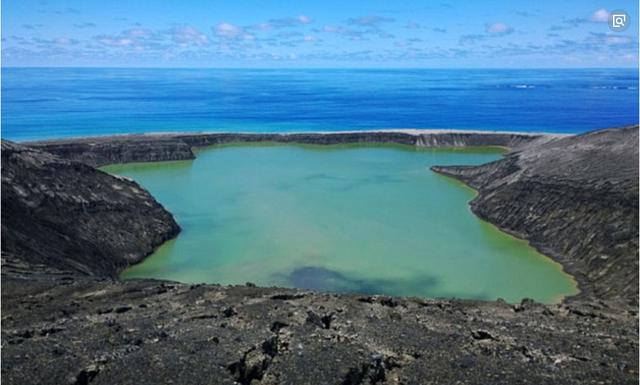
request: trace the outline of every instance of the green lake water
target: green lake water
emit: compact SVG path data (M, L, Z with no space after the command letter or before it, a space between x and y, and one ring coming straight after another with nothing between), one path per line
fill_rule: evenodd
M549 303L578 292L574 279L563 272L560 265L537 252L526 243L502 232L473 215L468 205L476 192L457 181L429 171L431 165L478 164L498 159L502 153L497 149L418 149L406 146L308 146L267 144L227 146L200 149L194 161L125 164L103 167L104 171L132 178L150 191L176 218L183 230L178 237L160 247L151 257L121 273L123 278L149 277L196 283L242 284L249 281L262 286L299 287L324 291L416 296L488 299L502 298L514 303L526 297Z

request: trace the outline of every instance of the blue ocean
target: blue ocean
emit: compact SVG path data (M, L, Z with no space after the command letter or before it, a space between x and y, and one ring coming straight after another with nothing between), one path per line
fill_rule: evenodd
M634 69L527 70L337 69L105 69L55 68L2 68L2 138L19 141L39 139L130 133L221 131L270 132L355 130L397 128L440 128L569 133L578 133L600 128L638 123L638 71Z

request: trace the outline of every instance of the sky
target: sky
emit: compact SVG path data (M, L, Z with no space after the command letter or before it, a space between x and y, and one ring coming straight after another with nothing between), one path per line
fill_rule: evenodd
M1 55L3 66L137 67L246 67L309 68L320 67L343 68L529 68L638 67L638 1L573 0L467 1L443 0L307 0L303 1L265 0L120 1L70 0L2 0ZM610 12L624 9L630 18L626 32L613 32L607 22Z

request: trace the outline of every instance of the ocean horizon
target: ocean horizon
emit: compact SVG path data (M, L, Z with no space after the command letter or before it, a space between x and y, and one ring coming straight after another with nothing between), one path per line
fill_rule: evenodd
M617 68L581 69L305 69L281 69L135 68L3 67L2 72L2 138L17 141L105 135L177 132L287 132L371 130L408 128L565 133L580 133L602 128L635 124L638 120L638 73L636 69Z

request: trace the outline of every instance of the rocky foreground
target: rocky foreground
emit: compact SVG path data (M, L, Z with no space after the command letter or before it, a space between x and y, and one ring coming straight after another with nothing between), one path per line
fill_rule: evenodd
M188 285L150 280L119 281L113 277L122 267L140 260L166 239L176 236L178 229L171 216L139 185L101 172L89 166L113 161L154 160L192 156L191 147L211 144L212 137L196 136L188 140L158 137L145 144L153 155L147 155L125 138L41 143L31 147L2 142L2 380L8 384L379 384L474 384L561 383L636 384L638 380L638 126L564 138L528 135L503 137L452 136L428 137L403 133L398 139L413 145L495 144L515 148L506 158L483 166L435 168L439 172L461 178L480 192L471 207L478 215L523 238L562 263L579 281L582 294L559 305L540 305L527 300L515 305L498 302L399 298L325 294L294 290L245 286ZM395 136L366 136L346 136L353 142L395 141ZM330 135L312 139L325 144L337 142L337 137ZM160 148L150 142L164 140Z
M547 306L526 302L513 306L505 303L414 299L309 293L300 291L243 286L185 285L146 280L121 282L95 280L70 274L48 274L44 277L3 277L2 319L2 381L7 384L350 384L587 384L591 383L636 384L638 369L637 313L609 307L606 303L592 302Z

